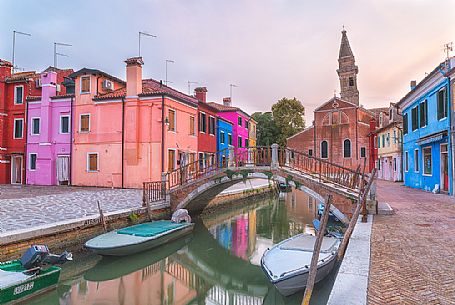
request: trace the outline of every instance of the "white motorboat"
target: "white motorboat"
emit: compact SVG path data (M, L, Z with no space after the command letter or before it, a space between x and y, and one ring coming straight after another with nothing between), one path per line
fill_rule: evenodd
M281 242L265 252L261 260L261 265L267 276L282 295L287 296L291 295L305 288L309 274L316 236L304 233L292 237ZM334 267L338 250L341 239L329 235L324 237L322 243L317 266L317 273L315 283L319 282L327 276Z

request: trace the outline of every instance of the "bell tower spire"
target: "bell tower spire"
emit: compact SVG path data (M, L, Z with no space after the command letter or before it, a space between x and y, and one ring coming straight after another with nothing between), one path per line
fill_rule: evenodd
M339 62L339 67L337 71L339 78L340 82L341 94L340 93L342 99L348 101L357 105L359 105L359 92L357 86L357 80L358 68L355 64L355 58L351 49L347 36L346 31L343 26L341 44L340 46L338 62Z

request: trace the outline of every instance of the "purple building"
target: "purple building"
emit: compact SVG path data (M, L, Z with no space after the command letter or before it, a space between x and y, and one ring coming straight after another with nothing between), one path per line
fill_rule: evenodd
M37 185L66 185L70 184L71 125L71 113L73 98L73 92L74 84L67 79L62 82L65 74L69 74L72 70L58 70L51 67L41 74L39 84L42 88L42 93L41 97L27 97L28 108L27 117L28 122L27 139L27 154L26 183ZM62 85L66 85L65 89Z
M217 110L219 117L232 123L232 139L233 140L229 139L229 145L233 145L236 150L241 151L246 151L246 148L250 146L249 143L249 125L250 116L239 108L231 106L231 102L230 98L223 98L223 105L216 103L212 102L208 104Z

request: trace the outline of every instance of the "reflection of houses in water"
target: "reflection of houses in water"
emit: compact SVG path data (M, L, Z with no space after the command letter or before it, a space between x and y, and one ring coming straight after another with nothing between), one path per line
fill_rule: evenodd
M319 201L315 198L309 194L300 190L292 189L292 192L286 194L285 202L290 223L290 230L291 236L302 232L314 234L314 230L312 224L313 219L318 218L318 213L317 215Z
M226 290L219 286L214 286L207 292L207 296L205 300L207 305L261 305L263 302L263 297L259 297L243 294L233 291Z
M116 279L98 282L94 282L83 280L72 286L67 300L64 301L68 304L76 305L81 304L107 304L130 305L183 305L187 304L197 297L200 286L203 281L189 271L183 266L167 258L145 268Z

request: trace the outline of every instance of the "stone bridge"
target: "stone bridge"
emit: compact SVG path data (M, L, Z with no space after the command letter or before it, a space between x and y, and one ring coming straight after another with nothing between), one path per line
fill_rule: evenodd
M294 187L308 192L321 201L329 194L333 196L333 211L344 213L343 221L347 222L353 211L369 180L374 178L365 173L365 164L354 169L346 167L297 151L287 148L280 148L276 143L269 147L251 147L247 149L231 149L218 152L209 159L199 160L182 166L170 172L163 173L161 181L143 183L143 205L149 207L156 205L170 206L172 211L181 208L185 208L189 202L208 190L217 187L221 190L220 186L226 183L226 187L236 181L253 178L262 178L267 179L272 183L286 183Z

